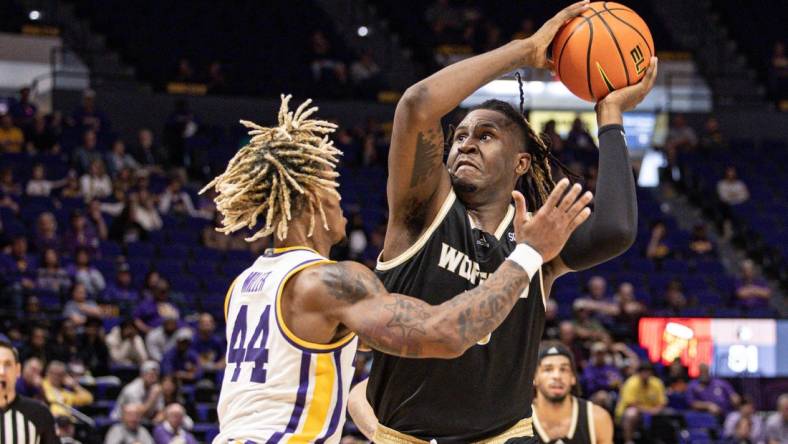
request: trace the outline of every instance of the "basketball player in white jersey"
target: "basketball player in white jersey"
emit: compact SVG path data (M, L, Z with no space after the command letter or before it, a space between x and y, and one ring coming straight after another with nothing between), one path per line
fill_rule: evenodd
M268 251L233 281L225 301L228 346L227 361L218 407L220 431L213 443L335 443L340 440L357 341L356 335L379 351L416 358L455 358L499 326L543 263L556 256L573 230L589 217L590 192L582 195L579 185L569 188L567 180L558 185L546 204L527 222L524 196L516 192L515 236L519 243L508 259L481 285L437 306L414 298L388 293L372 271L357 263L328 261L329 248L344 238L346 222L339 204L335 167L340 153L327 137L337 127L329 122L308 119L318 108L308 108L309 100L292 113L288 111L289 96L283 97L277 127L265 128L243 120L253 138L230 162L226 171L205 187L215 187L217 209L223 216L221 232L230 233L244 227L254 228L259 218L263 226L248 241L273 234L277 248Z

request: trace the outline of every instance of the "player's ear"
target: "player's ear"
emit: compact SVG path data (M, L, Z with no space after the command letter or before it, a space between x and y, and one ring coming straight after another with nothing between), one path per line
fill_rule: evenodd
M521 153L523 152L517 154L515 169L516 176L522 176L530 169L532 157L529 153Z

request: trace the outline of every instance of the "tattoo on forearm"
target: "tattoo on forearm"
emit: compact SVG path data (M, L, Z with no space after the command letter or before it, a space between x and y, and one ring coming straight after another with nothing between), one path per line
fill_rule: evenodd
M434 128L430 129L425 132L419 132L417 138L412 177L410 184L411 189L418 186L426 181L441 166L443 158L443 146L442 133L439 125Z
M376 292L380 292L384 291L381 283L376 279L370 279L364 276L356 275L349 273L340 265L332 267L327 267L321 276L321 280L325 285L328 291L335 299L352 304L361 300Z

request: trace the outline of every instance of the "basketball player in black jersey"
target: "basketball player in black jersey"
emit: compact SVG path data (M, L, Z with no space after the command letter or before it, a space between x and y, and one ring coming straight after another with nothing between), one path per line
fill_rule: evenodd
M519 67L548 68L547 49L561 24L588 9L587 1L573 4L545 23L534 35L449 66L408 88L398 104L394 119L390 152L387 191L390 214L384 246L376 268L387 289L436 304L477 285L498 267L513 247L511 191L516 188L522 190L531 211L540 207L554 185L550 173L548 149L520 113L507 103L491 100L470 111L450 137L447 163L443 165L444 135L440 120L481 86ZM532 385L544 320L546 298L554 279L570 271L588 268L623 253L635 240L637 221L634 181L623 134L622 113L636 106L653 86L656 75L656 58L641 83L609 93L596 107L600 143L597 188L594 214L576 230L558 257L543 266L505 321L490 335L454 360L417 360L375 353L365 396L378 420L375 442L505 442L511 438L533 437L531 419ZM473 321L460 318L461 325L473 326ZM350 411L371 411L361 406ZM359 402L358 391L351 402ZM375 423L373 418L358 422Z
M560 344L546 343L540 352L534 383L536 394L533 406L533 418L536 438L543 444L613 444L613 424L609 413L601 407L579 397L579 390L576 367L571 352Z

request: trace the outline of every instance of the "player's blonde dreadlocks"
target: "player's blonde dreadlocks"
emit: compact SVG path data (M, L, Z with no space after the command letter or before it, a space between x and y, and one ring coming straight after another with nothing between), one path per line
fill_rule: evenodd
M327 135L335 131L336 125L326 121L309 119L319 108L310 106L311 99L304 102L294 112L287 110L291 95L282 95L278 119L278 126L270 128L261 126L249 121L241 120L241 124L250 129L251 140L230 161L226 170L205 186L200 194L213 187L218 194L214 200L223 218L217 231L229 234L245 227L252 228L256 225L260 216L264 216L264 226L245 240L250 242L274 233L281 240L287 236L288 226L294 211L298 211L307 205L310 215L309 237L314 232L316 210L320 213L325 229L329 229L322 203L317 194L320 189L338 196L336 178L340 175L335 169L341 151L334 147Z

